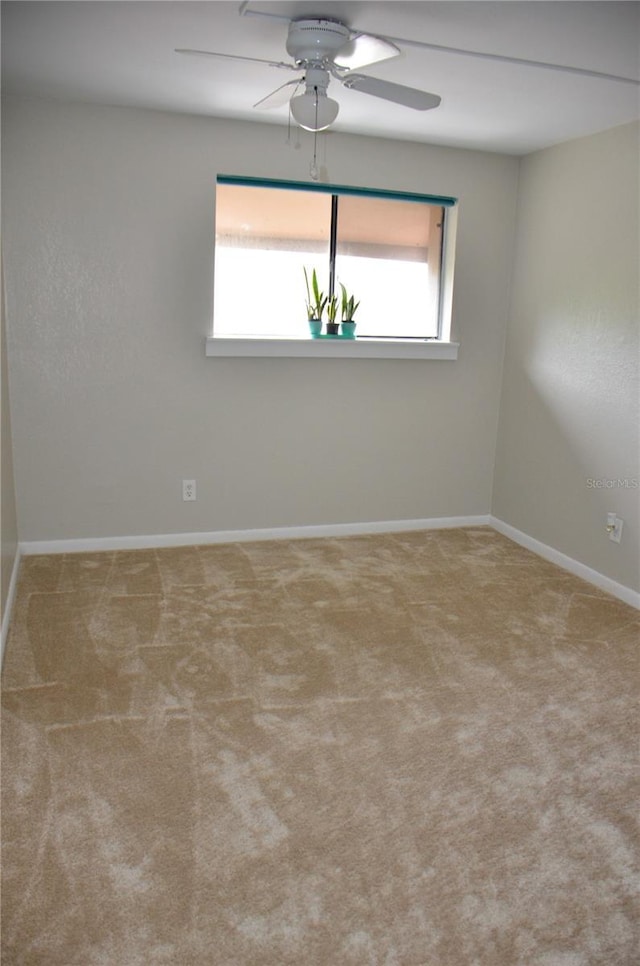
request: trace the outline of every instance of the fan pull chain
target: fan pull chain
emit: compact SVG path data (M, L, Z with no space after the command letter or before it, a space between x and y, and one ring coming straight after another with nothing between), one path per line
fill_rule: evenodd
M318 88L314 86L315 98L315 123L314 138L313 159L310 166L310 176L312 180L317 181L318 179L317 156L317 137L318 133L317 129L318 125Z
M288 103L288 119L286 144L290 146L292 142L291 137L292 118L291 101L298 91L300 87L301 81L299 81L294 90ZM295 144L293 145L295 150L299 150L301 146L298 126L295 130L296 136Z

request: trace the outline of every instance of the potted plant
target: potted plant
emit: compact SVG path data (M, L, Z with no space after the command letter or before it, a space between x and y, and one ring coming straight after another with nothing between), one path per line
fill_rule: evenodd
M315 268L313 269L310 284L307 270L303 266L307 296L306 307L310 331L313 338L317 338L321 334L323 312L328 299L320 289Z
M341 302L342 330L343 337L352 339L355 338L355 330L356 324L353 318L357 309L361 301L356 302L354 295L349 296L344 284L340 283L342 294Z
M339 324L336 319L338 308L338 297L334 294L327 300L327 316L328 314L327 331L327 335L339 335Z

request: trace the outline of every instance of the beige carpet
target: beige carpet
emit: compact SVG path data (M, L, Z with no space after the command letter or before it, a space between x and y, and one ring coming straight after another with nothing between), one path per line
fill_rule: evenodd
M636 966L640 962L638 724L640 614L485 528L448 531L24 559L3 677L3 966L503 966Z

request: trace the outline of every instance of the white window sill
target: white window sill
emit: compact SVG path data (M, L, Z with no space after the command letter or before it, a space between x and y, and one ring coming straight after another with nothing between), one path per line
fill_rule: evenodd
M356 339L328 339L324 340L275 338L266 339L252 338L208 337L206 343L206 355L214 357L290 357L374 359L430 359L453 360L457 359L459 343L431 341Z

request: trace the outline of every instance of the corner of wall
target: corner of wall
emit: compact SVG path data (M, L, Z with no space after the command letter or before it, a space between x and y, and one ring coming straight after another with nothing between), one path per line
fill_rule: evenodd
M640 590L640 509L637 498L640 473L637 428L640 376L638 333L640 241L638 164L640 159L637 122L547 148L520 159L516 232L490 511L496 518L632 591ZM613 511L626 522L621 546L609 541L606 534L606 514Z
M1 511L1 543L0 608L2 615L2 627L1 646L3 655L5 641L8 630L20 556L18 537L14 478L8 379L4 274L2 267L2 257L0 253L1 368L0 372L1 406L1 435L0 439L2 468Z

